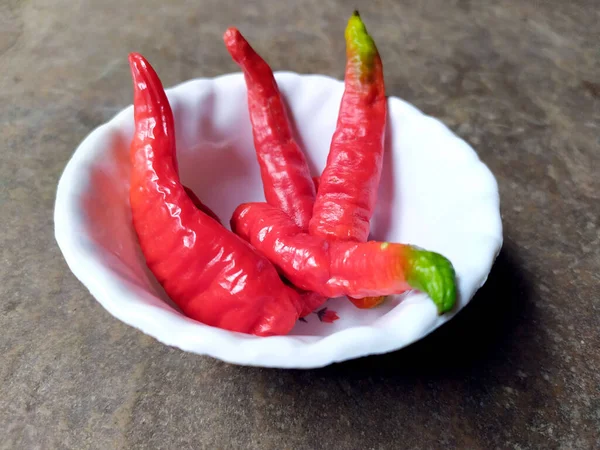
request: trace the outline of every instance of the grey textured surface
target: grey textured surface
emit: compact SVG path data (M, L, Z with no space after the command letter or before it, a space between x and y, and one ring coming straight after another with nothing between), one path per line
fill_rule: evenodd
M57 179L74 149L86 134L132 100L126 55L134 49L148 56L168 86L196 76L211 76L237 70L220 42L225 26L236 24L275 68L342 76L344 60L342 33L351 6L341 1L251 1L245 6L221 0L173 1L128 1L5 0L0 3L0 151L0 253L0 449L166 448L339 449L443 448L600 449L600 46L600 14L597 1L384 1L356 2L382 53L389 94L399 96L440 118L473 145L498 178L501 191L506 243L486 286L458 318L425 340L406 350L311 371L284 371L237 367L168 348L117 321L99 306L69 272L53 239L52 210ZM483 316L495 317L492 326L481 324Z

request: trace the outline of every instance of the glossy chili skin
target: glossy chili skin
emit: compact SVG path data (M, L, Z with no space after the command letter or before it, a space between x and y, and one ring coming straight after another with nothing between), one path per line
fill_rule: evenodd
M323 188L319 188L313 218L310 224L310 233L314 235L334 237L338 239L366 242L369 234L370 220L375 206L382 167L387 109L382 64L375 43L369 35L357 12L349 20L345 35L347 46L347 62L345 78L345 89L340 108L337 125L331 144L327 164L320 181ZM383 303L385 296L349 299L359 308L371 308Z
M309 227L309 231L312 235L365 242L369 236L370 221L375 207L382 166L387 112L382 63L373 39L369 35L357 12L349 20L345 34L347 49L347 60L345 76L345 90L341 102L337 124L332 140L326 166L321 176L317 195Z
M285 213L265 203L248 203L239 206L234 213L231 222L232 229L270 259L290 281L300 288L312 291L328 297L351 296L358 298L402 293L407 290L416 289L426 292L435 303L440 314L453 308L456 298L455 274L451 263L441 255L408 245L372 241L363 243L318 237L303 232Z
M295 223L303 230L307 230L314 206L316 187L312 178L305 156L294 137L285 106L271 68L264 60L249 44L237 28L231 27L224 33L224 42L231 56L243 71L247 88L249 114L252 126L255 149L260 168L266 202L280 209L292 218ZM305 316L324 303L328 299L311 292L300 292L303 306L301 317Z
M133 224L148 266L170 297L187 316L206 324L230 330L264 336L285 334L295 325L301 305L298 294L282 283L274 266L246 242L227 230L195 206L180 182L177 166L173 115L160 80L150 65L141 55L133 53L129 58L133 78L135 131L131 146L131 159L132 167L130 197Z
M315 189L305 155L294 138L291 126L285 106L271 68L254 50L236 28L231 27L224 33L224 42L231 56L243 71L247 87L248 105L256 153L260 167L266 201L271 205L279 208L291 217L302 230L307 229L312 214L315 197Z

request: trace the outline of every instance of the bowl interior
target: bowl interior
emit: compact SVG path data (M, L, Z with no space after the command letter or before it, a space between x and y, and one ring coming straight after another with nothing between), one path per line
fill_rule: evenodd
M396 98L390 98L384 166L377 207L372 223L372 239L415 244L444 254L455 265L459 286L459 309L464 306L485 280L502 241L497 185L493 176L469 146L450 132L441 122L422 114L414 107ZM71 243L76 235L81 258L94 258L107 274L107 280L117 280L121 290L126 290L129 301L151 306L169 314L181 316L145 266L131 223L128 201L129 147L133 131L131 106L91 134L78 149L64 174L57 200L57 237L69 230ZM243 77L238 73L209 80L193 80L168 91L175 119L178 157L182 181L228 225L232 212L241 202L264 201L259 169L254 150ZM287 103L297 136L308 158L313 175L319 175L325 164L343 90L343 83L323 76L277 73L278 83ZM316 313L297 323L290 336L312 336L311 342L346 329L363 326L398 330L398 326L409 336L427 333L453 315L438 317L432 302L423 294L413 292L390 298L383 306L370 310L358 310L346 298L330 299L325 306L341 318L333 323L325 323ZM105 295L118 295L113 286L103 286L109 291ZM192 326L207 327L184 318ZM67 258L75 272L73 258ZM117 308L104 303L108 310Z

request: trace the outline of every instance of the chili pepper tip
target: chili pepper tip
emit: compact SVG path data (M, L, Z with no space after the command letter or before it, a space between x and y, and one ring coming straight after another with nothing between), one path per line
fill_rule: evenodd
M240 34L239 30L235 27L232 26L227 28L224 34L224 37L232 37L237 35Z
M130 63L140 62L144 62L146 60L145 59L140 53L134 52L130 52L128 55L128 59Z
M356 9L348 21L345 34L348 61L355 61L356 69L362 74L371 73L375 67L374 63L378 53L374 40L369 34L358 12Z
M244 59L244 53L248 51L249 45L245 38L237 28L232 26L228 28L225 32L223 36L223 40L227 49L231 56L234 61L239 64L242 59Z

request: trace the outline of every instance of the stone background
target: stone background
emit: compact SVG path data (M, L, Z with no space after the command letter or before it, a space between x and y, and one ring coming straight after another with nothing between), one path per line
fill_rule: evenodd
M0 1L0 228L0 449L168 448L333 449L451 448L474 449L600 449L600 9L597 1L529 0L316 1L270 0L252 3L217 0L174 1L6 0ZM353 7L359 8L383 56L388 91L440 118L475 147L500 181L506 243L486 286L456 319L422 342L402 351L308 371L285 371L238 367L168 348L109 316L70 273L54 241L52 213L57 180L76 146L93 129L132 101L126 55L135 49L148 57L168 86L190 78L238 71L222 45L221 36L227 25L237 25L274 68L343 77L345 22ZM494 315L492 327L480 318Z

